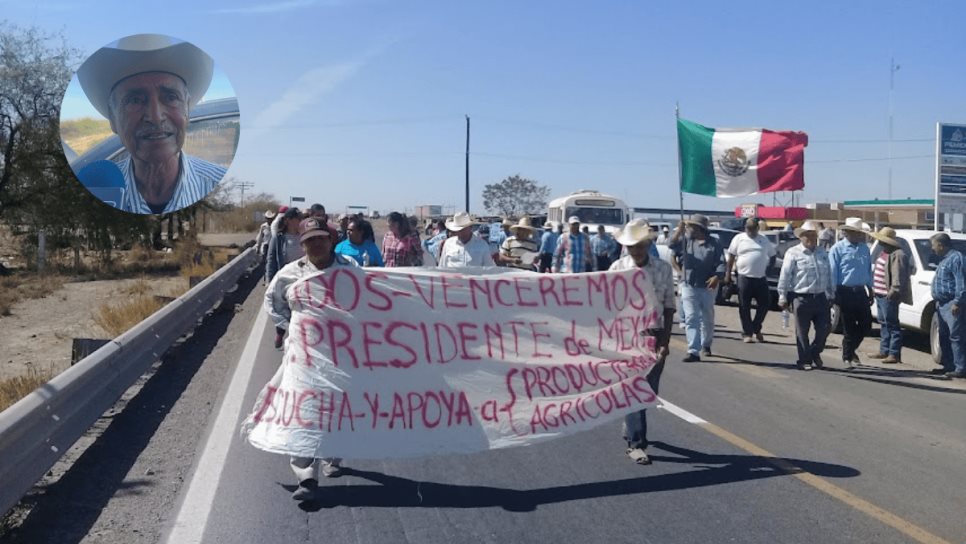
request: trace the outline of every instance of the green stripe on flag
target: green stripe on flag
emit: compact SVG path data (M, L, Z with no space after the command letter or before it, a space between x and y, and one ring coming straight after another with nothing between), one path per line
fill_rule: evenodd
M678 119L677 126L681 175L680 185L683 192L716 196L716 179L712 159L712 142L714 130L686 120Z

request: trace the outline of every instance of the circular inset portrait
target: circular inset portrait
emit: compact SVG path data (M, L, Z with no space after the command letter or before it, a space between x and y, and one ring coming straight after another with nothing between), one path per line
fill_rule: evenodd
M240 133L238 104L230 84L209 55L190 43L163 35L140 34L125 37L98 50L85 60L69 84L61 108L60 129L63 146L70 165L80 182L99 199L123 211L140 214L170 213L191 205L207 196L224 177L236 151Z

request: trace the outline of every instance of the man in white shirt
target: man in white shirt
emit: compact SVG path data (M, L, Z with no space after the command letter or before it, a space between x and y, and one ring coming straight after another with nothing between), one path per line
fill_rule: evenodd
M446 229L456 234L443 241L438 267L443 268L452 268L476 266L495 266L490 250L489 244L473 234L473 226L477 224L466 212L459 212L446 222Z
M820 356L825 347L825 343L830 329L830 310L833 293L830 264L827 253L818 244L818 225L810 220L794 231L802 243L789 248L785 253L778 283L779 305L786 311L792 311L795 317L796 339L798 359L795 365L801 370L808 370L813 367L822 368L823 362ZM814 339L809 341L810 328L813 324L815 329Z
M641 334L656 334L656 345L658 352L658 362L647 375L647 380L654 393L658 394L659 382L665 365L676 303L671 266L665 261L650 256L649 249L656 235L648 223L641 221L632 221L626 225L616 239L618 243L626 247L628 255L610 265L610 271L628 270L638 268L644 270L654 289L656 299L654 304L660 304L663 308L659 331L640 331ZM646 410L626 415L624 422L624 437L627 442L626 454L638 464L651 464L646 451L648 444Z
M742 327L742 338L745 343L754 343L753 335L760 342L764 342L764 337L761 331L770 303L770 297L766 274L767 267L776 254L776 249L766 236L760 234L758 218L748 218L745 223L745 232L734 237L727 251L727 265L725 275L725 283L732 283L732 272L737 264L739 303L739 315ZM756 305L755 318L751 318L751 304L753 300Z

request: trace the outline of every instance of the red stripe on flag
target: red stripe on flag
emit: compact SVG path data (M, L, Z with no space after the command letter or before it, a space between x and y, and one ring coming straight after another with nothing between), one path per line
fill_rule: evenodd
M768 192L800 190L804 188L804 150L808 142L808 135L803 132L779 132L763 129L760 142L757 174L758 178L759 192Z

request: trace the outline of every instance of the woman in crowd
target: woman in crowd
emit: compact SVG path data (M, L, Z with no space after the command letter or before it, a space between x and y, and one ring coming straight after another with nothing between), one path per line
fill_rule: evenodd
M418 233L413 230L407 217L399 212L391 212L387 218L389 230L385 235L383 241L382 254L386 267L423 266L423 249L419 240Z
M301 212L296 208L289 208L284 214L279 224L279 229L276 235L272 237L269 243L268 254L266 265L266 282L270 283L278 272L287 264L296 260L303 256L304 252L299 237L299 222L301 218ZM282 347L285 330L280 328L276 328L275 344L276 350Z
M346 229L346 239L339 243L335 249L336 253L353 259L361 266L368 267L372 266L381 267L385 265L379 249L374 242L374 234L372 226L367 220L355 219L349 222Z

